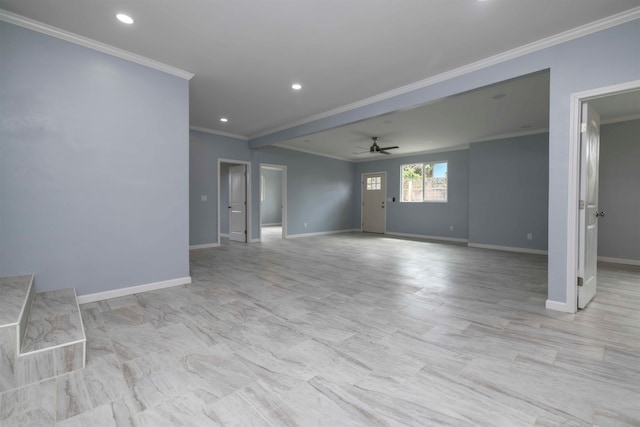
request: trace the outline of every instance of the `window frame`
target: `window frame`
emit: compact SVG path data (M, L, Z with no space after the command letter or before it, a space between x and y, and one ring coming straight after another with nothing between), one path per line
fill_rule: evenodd
M448 194L449 194L448 165L448 160L444 159L443 160L425 161L418 161L410 163L402 164L400 166L400 195L399 199L400 203L418 204L421 203L448 203L449 199ZM425 193L426 187L425 183L426 175L425 171L426 165L431 165L432 169L436 164L440 164L445 162L447 173L447 186L445 196L445 200L425 200ZM422 164L423 176L423 183L422 194L423 196L421 201L408 201L403 200L404 188L403 189L404 177L404 167L412 165L417 165Z

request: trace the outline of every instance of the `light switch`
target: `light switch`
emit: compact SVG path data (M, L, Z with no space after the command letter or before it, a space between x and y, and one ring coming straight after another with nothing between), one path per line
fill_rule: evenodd
M203 202L207 201L207 195L201 195L201 201Z

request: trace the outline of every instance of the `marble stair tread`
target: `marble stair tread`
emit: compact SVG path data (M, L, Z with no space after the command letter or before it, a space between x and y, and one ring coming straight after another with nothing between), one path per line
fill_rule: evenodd
M21 349L22 354L58 347L87 340L85 335L74 289L70 288L35 294Z
M20 319L20 315L25 307L33 280L33 275L19 275L21 276L3 277L0 278L0 294L3 298L0 298L0 327L10 326L19 324Z

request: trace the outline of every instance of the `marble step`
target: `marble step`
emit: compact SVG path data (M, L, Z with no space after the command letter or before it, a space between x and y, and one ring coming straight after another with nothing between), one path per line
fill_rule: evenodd
M20 325L21 320L28 314L28 306L33 295L33 275L20 275L22 276L0 277L0 328Z
M86 350L86 338L74 288L38 293L34 293L33 275L4 278L0 278L0 356L2 360L0 367L0 393L80 369L85 366Z
M86 339L76 295L73 288L37 293L35 294L30 310L29 317L20 351L20 355L84 343Z

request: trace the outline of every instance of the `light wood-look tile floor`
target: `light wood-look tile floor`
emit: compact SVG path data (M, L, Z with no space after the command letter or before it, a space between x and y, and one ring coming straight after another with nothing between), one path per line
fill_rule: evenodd
M600 290L588 308L574 315L545 310L547 257L470 248L459 245L395 239L357 233L284 240L249 245L226 242L223 247L191 252L192 284L89 304L81 307L87 335L87 367L80 371L0 395L0 425L113 426L198 426L221 425L248 426L405 426L455 425L524 426L640 425L640 268L600 265Z

